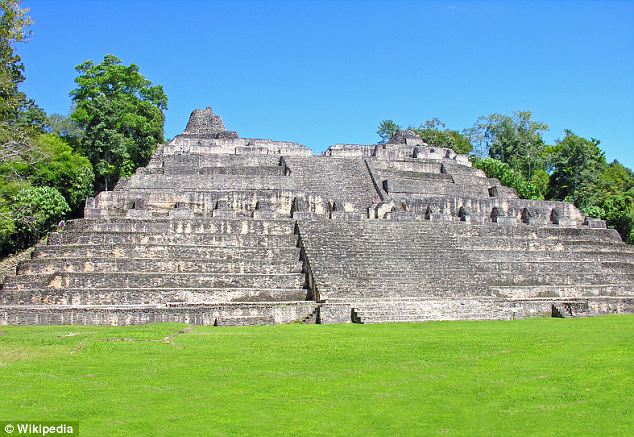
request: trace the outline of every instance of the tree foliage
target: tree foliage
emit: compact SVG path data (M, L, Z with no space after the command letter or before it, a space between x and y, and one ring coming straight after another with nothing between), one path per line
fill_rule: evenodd
M0 9L2 15L0 19L0 117L3 121L14 120L18 117L18 110L26 103L26 96L18 90L19 84L25 80L24 74L24 66L20 58L14 51L14 44L25 41L30 34L28 28L32 22L31 18L27 15L29 11L20 7L20 0L0 0Z
M4 253L33 244L72 209L79 209L84 198L91 194L94 177L91 164L87 159L74 152L68 144L56 135L44 135L43 131L48 125L48 119L44 111L40 108L19 89L20 85L25 79L24 73L25 69L20 57L15 51L16 44L26 41L30 35L29 26L33 23L26 8L22 8L19 0L0 0L0 219L0 252Z
M460 154L467 154L471 152L472 146L468 138L459 132L455 130L446 129L444 122L437 118L432 118L413 130L428 144L438 147L442 147L451 149Z
M60 114L51 114L46 117L45 128L45 133L53 134L61 138L73 148L77 148L84 133L78 122L67 116Z
M129 176L137 167L146 165L153 153L157 144L163 142L164 111L167 107L167 99L160 85L155 86L141 75L137 65L124 66L120 59L112 55L106 55L102 63L96 65L91 61L87 61L75 67L79 75L75 80L77 87L70 93L76 108L71 116L85 132L77 148L89 159L95 168L97 189L110 189L120 177Z
M58 136L50 134L46 135L42 134L38 140L38 144L41 148L43 153L47 154L50 158L47 162L40 162L33 166L29 179L34 186L46 186L55 188L63 195L71 210L75 211L82 205L84 200L93 193L94 174L92 166L87 158L74 152L68 144Z
M466 154L470 152L472 148L469 138L455 130L445 129L445 124L439 118L434 118L422 123L418 128L408 127L417 133L425 143L438 147L443 147L451 149L460 154ZM383 120L379 125L377 132L381 139L380 143L385 143L402 128L392 120Z
M15 247L28 247L36 242L49 231L53 229L56 225L70 210L70 209L64 198L55 188L47 187L27 187L18 192L11 200L10 212L12 213L15 226L15 231L11 236L11 240L10 244Z
M395 135L400 128L393 120L383 120L379 125L377 133L381 139L379 143L387 143L392 136Z
M513 169L507 164L498 160L490 158L472 158L473 165L477 168L483 170L488 177L493 178L497 178L503 185L514 189L520 198L528 199L543 200L544 198L539 188L527 180L521 172Z
M571 202L580 207L591 206L593 194L597 191L601 176L606 169L607 165L604 154L599 147L599 141L595 139L589 140L578 136L566 129L564 138L557 141L551 153L552 170L549 197L566 200Z
M589 188L582 191L583 200L581 208L586 215L601 218L605 220L618 231L624 240L634 244L634 172L615 161L608 165Z
M25 94L19 90L19 85L25 80L23 63L19 55L15 52L14 47L16 43L25 42L30 35L29 27L32 23L32 19L28 15L29 9L21 7L19 0L0 0L0 10L2 14L0 18L0 142L4 144L18 136L23 136L33 130L41 130L45 115L43 110L37 106L33 100L27 98Z
M45 186L57 189L63 196L73 211L78 210L85 198L92 194L94 178L92 167L88 159L74 152L68 144L56 135L48 134L41 134L33 140L33 145L28 154L15 154L12 159L7 159L0 161L0 183L22 182L35 186Z
M487 116L480 117L468 132L471 141L478 145L480 153L508 164L512 168L521 172L529 181L532 177L533 171L544 167L544 150L546 146L541 135L550 128L547 124L533 120L531 112L527 111L516 111L511 116L499 114L491 114Z

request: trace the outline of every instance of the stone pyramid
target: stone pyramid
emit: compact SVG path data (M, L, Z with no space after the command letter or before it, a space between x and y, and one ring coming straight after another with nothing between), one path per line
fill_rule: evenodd
M246 138L226 130L221 118L208 109L193 111L184 133L158 148L148 165L114 188L87 200L84 219L70 220L62 231L50 233L47 243L36 248L32 259L20 264L14 277L7 277L0 291L0 324L135 324L153 322L184 322L192 324L238 325L292 322L319 323L353 322L364 323L460 319L508 319L542 316L572 317L632 311L634 288L634 248L623 243L617 233L600 220L584 217L571 203L520 200L515 193L471 166L466 156L425 143L412 132L398 132L388 143L376 145L336 144L319 157L298 143Z

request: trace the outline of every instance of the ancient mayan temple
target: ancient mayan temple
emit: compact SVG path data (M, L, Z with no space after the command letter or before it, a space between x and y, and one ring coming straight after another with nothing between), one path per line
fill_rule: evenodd
M449 319L510 319L544 315L564 317L632 311L634 291L634 247L625 245L614 230L607 229L603 221L583 217L571 203L520 200L515 193L471 166L466 156L426 144L411 131L399 132L386 145L333 145L322 156L313 156L311 150L297 143L243 138L225 128L222 120L209 109L194 111L184 132L159 148L147 166L109 191L87 200L84 219L69 221L64 229L50 234L47 244L38 246L31 260L19 264L16 276L7 278L0 292L0 324L130 324L166 321L223 325L263 324L297 321L307 323L414 321Z

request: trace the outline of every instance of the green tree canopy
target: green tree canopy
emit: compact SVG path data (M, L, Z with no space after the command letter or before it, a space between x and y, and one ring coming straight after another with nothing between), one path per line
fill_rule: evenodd
M119 178L131 175L136 168L147 164L154 151L157 144L163 142L164 111L167 107L167 98L161 85L154 85L140 74L138 66L134 64L124 66L119 58L107 54L101 64L95 64L91 61L87 61L75 67L79 75L75 80L77 87L70 93L76 108L71 116L85 132L77 148L89 159L95 168L97 189L111 189Z
M471 152L472 146L468 138L456 130L445 129L445 123L437 118L432 118L413 130L427 143L434 146L449 148L460 154L467 154Z
M624 166L616 160L609 164L607 168L602 175L601 185L606 192L620 192L627 193L634 189L634 172L630 169Z
M409 127L414 131L427 143L434 146L449 148L460 154L467 154L473 149L469 139L460 132L455 130L445 129L445 124L439 118L433 118L420 125L419 128ZM381 138L380 143L385 143L402 128L392 120L383 120L379 125L377 133Z
M600 179L607 168L607 165L604 154L599 147L599 141L595 139L586 139L576 135L571 130L566 130L564 138L557 141L551 153L552 169L549 197L569 201L582 208L591 205L593 197L598 193Z
M78 122L67 116L60 114L51 114L47 116L45 124L46 124L45 131L46 133L53 134L65 140L70 145L77 148L84 133ZM73 110L70 112L74 112L74 108Z
M21 8L19 0L0 0L0 10L2 14L0 18L0 118L4 123L17 120L19 110L26 103L26 96L18 90L19 84L25 80L24 74L24 66L20 58L14 51L14 44L25 41L29 35L28 26L33 22L28 15L28 9Z
M74 152L70 146L58 136L51 134L40 134L34 141L29 153L16 154L10 159L0 160L0 183L4 184L21 183L30 184L34 186L45 186L55 188L61 193L72 210L76 211L87 197L92 194L94 179L93 169L88 159Z
M28 28L32 23L32 19L28 15L29 9L21 7L19 0L0 0L0 56L0 142L4 144L10 141L15 141L17 137L22 137L29 134L34 130L39 132L42 128L45 116L44 111L40 108L19 89L19 85L25 80L23 63L19 55L15 52L14 47L16 43L25 42L31 34Z
M530 182L518 171L513 169L507 164L495 159L489 158L482 159L474 157L471 159L475 168L483 170L488 177L498 179L502 185L512 188L516 191L519 197L525 199L543 200L543 196L540 191L539 187Z
M72 148L59 137L51 134L42 134L38 139L38 144L44 154L50 156L49 160L39 162L33 166L29 179L32 185L54 187L63 195L71 210L76 211L83 203L86 198L91 195L93 191L94 175L92 166L87 158L73 152Z
M383 120L379 125L377 133L381 139L380 143L385 143L401 128L392 120Z
M471 129L467 131L471 141L479 146L480 153L509 164L511 168L518 170L529 180L533 177L533 171L544 167L544 151L546 146L541 135L550 128L547 124L533 120L531 112L527 111L518 111L511 115L493 114L479 118Z
M70 209L64 198L55 188L47 187L27 187L18 192L15 196L12 197L10 209L13 215L13 220L15 224L15 230L11 238L11 245L15 247L27 247L34 244L49 231L53 229L56 225L70 210Z

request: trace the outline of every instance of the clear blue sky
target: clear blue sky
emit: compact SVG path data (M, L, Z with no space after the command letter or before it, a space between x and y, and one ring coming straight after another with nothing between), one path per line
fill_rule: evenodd
M27 67L24 90L49 112L67 113L75 75L74 66L87 59L99 61L109 52L129 63L135 62L147 79L164 86L169 102L165 135L170 137L182 132L191 109L210 105L224 119L226 127L242 136L298 141L320 152L332 143L375 143L377 124L388 117L403 125L418 124L437 115L452 129L469 128L480 115L530 109L536 119L552 125L546 139L553 142L567 128L582 136L599 138L608 157L634 168L634 1L435 2L325 1L266 2L160 1L26 1L35 23L31 40L18 48Z

